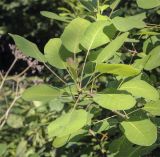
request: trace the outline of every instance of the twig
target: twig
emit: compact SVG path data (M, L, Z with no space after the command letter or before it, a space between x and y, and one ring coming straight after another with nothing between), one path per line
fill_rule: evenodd
M0 126L0 131L2 129L8 118L10 112L12 108L15 104L16 102L20 97L21 96L16 96L18 97L15 97L11 104L3 116L0 118L0 122L2 122Z
M1 70L0 72L0 76L3 81L3 76Z
M0 90L1 90L5 82L8 75L17 61L19 59L15 58L10 67L3 78L0 86Z
M112 111L113 113L123 118L124 119L129 119L129 117L125 115L118 111Z
M98 120L98 121L93 124L95 124L99 123L112 118L116 117L118 115L114 115L112 116L111 116L101 120Z
M67 84L64 80L55 73L47 64L43 62L43 63L48 70L54 75L62 82L65 84Z

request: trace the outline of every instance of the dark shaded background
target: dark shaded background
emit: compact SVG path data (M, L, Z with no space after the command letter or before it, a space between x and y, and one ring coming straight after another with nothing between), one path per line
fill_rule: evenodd
M58 13L58 7L66 7L70 9L68 5L63 1L65 0L13 0L2 0L4 1L0 1L0 70L2 70L6 71L9 67L12 62L13 58L13 57L10 50L8 45L13 43L13 41L8 34L9 33L18 34L28 39L37 44L41 51L43 52L43 48L45 44L49 39L54 37L59 36L60 32L62 32L63 25L60 21L59 23L55 21L46 18L40 15L40 11L44 10L51 11L57 13ZM134 15L134 14L143 12L143 10L138 8L135 0L122 0L119 6L118 7L119 11L122 16L127 15ZM148 14L148 23L158 23L158 19L160 19L157 14L155 16L154 11L149 11ZM19 67L23 67L24 63L20 63L13 69L12 73L19 69Z

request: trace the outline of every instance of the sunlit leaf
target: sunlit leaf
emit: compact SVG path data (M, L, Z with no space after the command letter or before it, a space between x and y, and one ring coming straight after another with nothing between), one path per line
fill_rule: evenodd
M126 136L129 141L135 144L143 146L149 146L156 142L157 136L157 129L155 125L148 119L142 119L144 120L132 121L125 121L121 122L121 126L123 127L125 136Z
M134 106L136 103L135 99L130 95L124 94L98 94L94 96L93 100L97 103L104 108L111 110L126 110L131 108L134 107Z
M85 31L90 24L90 22L84 19L80 18L77 18L70 22L69 24L65 29L61 37L62 42L63 44L66 48L67 49L71 52L73 53L77 53L81 51L80 46L80 42L83 35Z
M159 96L159 94L156 89L146 82L142 80L138 80L134 79L135 80L131 80L127 82L123 83L119 89L121 90L125 90L129 92L134 96L138 97L142 97L149 100L154 100L154 101L158 100Z
M105 44L109 42L110 41L107 35L105 34L104 29L105 26L110 25L110 22L106 21L98 21L93 23L86 29L86 31L84 33L83 38L82 36L81 44L85 49L89 51L90 50L96 48Z
M124 32L128 31L134 28L139 28L137 29L144 28L146 25L144 21L143 21L146 17L145 13L141 13L143 14L133 15L135 16L122 17L118 17L118 16L113 19L112 21L114 25L119 31Z
M60 137L56 137L52 144L54 146L52 147L58 148L64 146L66 144L70 137L70 135L65 135L67 136Z
M53 38L55 39L50 39L45 46L44 50L45 56L47 60L49 63L50 64L55 67L57 68L64 69L66 68L66 64L62 59L60 55L60 51L62 50L62 43L60 39L58 38ZM64 53L68 53L66 52L64 51Z
M96 66L96 70L101 73L105 73L118 75L124 77L128 77L132 76L137 75L140 73L140 70L136 69L130 65L120 64L109 64L101 63L103 64L99 64Z
M57 136L58 137L62 137L73 133L77 131L83 127L87 122L87 119L88 115L86 111L81 109L82 110L75 110L63 115L54 121L49 124L48 129L48 134L50 138L53 137Z

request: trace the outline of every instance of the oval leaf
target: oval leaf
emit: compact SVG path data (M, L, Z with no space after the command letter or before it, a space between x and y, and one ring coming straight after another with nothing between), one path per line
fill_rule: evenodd
M131 108L135 106L136 102L134 98L130 95L124 94L99 94L95 96L94 96L93 100L98 104L103 107L110 110L126 110Z
M145 65L144 69L149 70L151 70L155 68L160 66L160 46L158 46L154 48L149 54L149 58L146 64Z
M157 137L157 129L155 125L148 119L143 119L145 120L133 121L123 121L121 124L122 128L123 126L125 136L126 136L129 141L135 144L143 146L149 146L151 145L156 141Z
M69 139L70 135L66 135L68 136L58 137L56 137L52 144L53 146L53 147L57 148L61 147L65 145Z
M46 11L42 11L40 12L41 14L42 15L48 18L60 21L65 22L69 22L69 20L65 17L60 16L52 12Z
M155 102L153 101L146 104L145 105L142 109L150 113L155 116L160 116L160 100L159 100Z
M118 37L110 43L103 49L101 53L100 52L96 60L97 63L101 63L111 58L116 52L116 51L120 49L120 48L124 43L126 41L129 34L128 32L124 33Z
M137 3L140 8L146 9L150 9L160 6L160 0L147 0L147 2L146 4L146 0L137 0Z
M87 119L88 115L86 111L81 109L82 110L75 110L66 114L63 115L54 121L49 124L48 129L48 134L50 138L53 137L62 137L73 133L77 131L83 127L87 122Z
M109 42L110 40L107 35L106 35L104 31L104 27L110 25L110 22L106 21L98 21L93 23L86 29L86 31L84 33L83 38L82 36L81 44L85 49L89 51L90 50L96 48L105 44Z
M79 46L82 37L85 31L90 24L90 22L84 19L80 18L77 18L70 22L70 23L65 29L61 37L62 42L65 47L71 52L73 53L77 53L81 51L80 46L79 48L80 44Z
M138 97L142 97L149 100L154 100L154 101L158 100L159 96L159 94L156 89L146 82L141 80L131 80L127 82L126 82L123 84L122 85L119 89L121 90L125 90L132 94L134 96Z
M101 63L103 64L98 64L96 67L97 72L104 73L106 73L118 75L122 77L128 77L132 76L137 75L140 73L140 70L136 69L130 65L120 64L109 64Z
M7 123L10 127L15 128L19 128L23 127L23 118L21 116L13 114L10 114L7 120Z
M133 15L135 16L123 17L115 17L112 21L114 25L119 31L124 32L128 31L134 28L141 29L139 28L144 28L146 25L144 21L143 21L146 17L145 13L141 13L143 14Z
M27 89L23 92L22 97L24 99L28 101L48 101L58 97L62 94L61 93L59 89L55 88L52 87L44 84L42 84L40 85L34 86Z
M42 62L46 62L46 60L44 56L40 51L36 45L37 44L35 44L24 38L18 35L15 35L11 34L9 35L13 38L16 45L19 50L27 56L33 57L33 58L37 59L37 60Z
M60 51L62 44L61 40L58 38L54 38L56 39L50 39L45 46L44 50L45 56L47 60L49 63L50 64L55 67L61 69L66 69L65 63L60 56Z
M3 143L0 143L0 156L2 157L7 150L7 144Z

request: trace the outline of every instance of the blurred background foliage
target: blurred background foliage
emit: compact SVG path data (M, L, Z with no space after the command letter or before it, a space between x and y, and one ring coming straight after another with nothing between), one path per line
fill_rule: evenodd
M0 3L0 70L7 71L14 58L9 47L13 42L9 36L8 33L18 34L37 44L43 53L43 48L46 42L51 38L59 36L63 30L65 23L51 20L40 15L40 11L44 10L51 11L55 13L61 13L62 17L68 14L73 17L79 15L83 16L84 10L80 6L78 0L9 0L1 0ZM52 117L58 117L64 107L62 102L51 102L47 105L40 104L36 102L32 104L20 100L16 102L15 106L12 110L12 113L8 119L7 124L0 133L0 156L11 157L38 157L39 155L42 157L54 157L57 151L52 146L50 142L45 139L45 131L47 123ZM80 154L84 154L82 157L88 157L85 154L89 154L91 152L90 156L95 156L95 151L99 151L98 145L95 139L90 138L88 143L84 145L86 139L77 145L73 145L70 149L69 147L59 149L57 154L61 157L73 157L80 156ZM144 10L138 8L135 0L122 0L118 7L118 11L113 14L126 15L134 15L143 12ZM15 96L14 92L16 87L15 83L11 82L7 82L7 86L5 86L5 96L0 93L0 115L3 114L6 109L6 103L9 107L10 102ZM44 70L41 73L46 74L39 78L38 76L26 78L20 78L24 83L19 85L22 90L30 84L36 84L40 82L51 82L56 84L59 82ZM147 12L147 23L159 24L160 15L156 13L155 8ZM17 63L11 74L15 74L25 67L27 63L21 62ZM157 82L159 75L156 70L154 74L149 74L153 81ZM155 154L159 151L155 151L153 156L159 157ZM57 108L57 103L59 104L59 108ZM41 74L37 72L36 75ZM28 74L31 75L32 71ZM94 112L96 113L96 107Z

